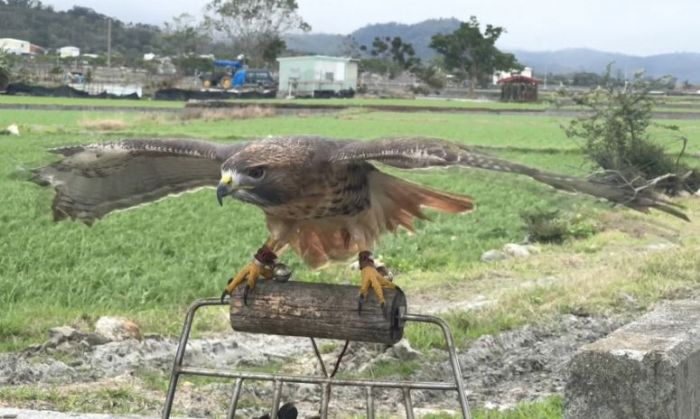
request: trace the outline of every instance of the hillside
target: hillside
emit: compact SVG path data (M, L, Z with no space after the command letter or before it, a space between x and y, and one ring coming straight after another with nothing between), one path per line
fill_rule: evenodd
M414 47L417 56L424 60L432 58L436 53L428 47L432 36L438 33L451 33L459 27L460 21L454 18L449 19L432 19L414 24L389 23L373 24L365 26L355 31L350 35L361 45L365 45L370 46L375 37L391 37L400 36L404 42L411 43Z
M26 40L47 49L54 49L69 45L79 47L83 52L94 53L105 53L107 48L107 29L109 17L88 8L76 6L67 11L55 11L52 7L39 4L35 6L12 3L8 4L0 0L0 38L8 37ZM112 40L113 51L131 57L141 56L145 52L158 51L162 31L158 27L150 25L125 23L112 18Z
M601 73L609 63L614 62L614 68L625 72L630 76L637 70L644 69L649 76L659 77L670 74L682 81L687 80L693 83L700 83L700 53L676 53L656 55L644 57L579 48L554 51L541 51L505 50L514 54L521 63L531 67L539 74L546 72L561 74L582 71ZM437 33L448 33L454 31L459 25L459 20L452 18L450 19L433 19L411 25L395 23L373 24L365 26L355 31L350 35L360 45L370 45L374 37L397 36L414 45L417 56L426 61L435 56L435 52L428 47L431 36ZM305 34L286 37L288 47L292 50L300 52L339 55L344 53L343 44L346 36L327 34Z
M363 45L371 46L374 37L393 37L398 36L413 45L417 56L424 60L428 60L435 56L435 52L428 47L432 35L439 33L448 33L453 31L458 27L460 22L455 18L448 19L432 19L414 24L404 24L393 22L368 25L356 30L349 35L359 46ZM331 55L339 55L345 53L348 36L331 34L297 34L284 37L289 49L293 51Z
M595 72L599 73L603 71L608 63L614 62L614 69L624 72L631 77L636 70L644 69L648 75L658 77L670 74L682 81L687 80L693 83L700 83L700 53L677 53L665 54L642 57L616 53L605 52L588 49L565 49L565 50L541 52L514 50L509 52L514 53L519 61L524 64L532 67L540 74L544 74L545 71L557 74L581 71Z

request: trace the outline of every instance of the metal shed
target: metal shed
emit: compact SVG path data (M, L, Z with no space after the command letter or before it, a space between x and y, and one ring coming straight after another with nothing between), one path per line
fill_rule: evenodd
M535 102L538 98L538 85L541 81L534 78L521 75L516 75L499 80L497 84L501 85L501 101L530 102Z
M358 62L350 58L314 55L310 56L288 57L278 58L279 68L278 94L285 96L302 97L352 97L357 89Z

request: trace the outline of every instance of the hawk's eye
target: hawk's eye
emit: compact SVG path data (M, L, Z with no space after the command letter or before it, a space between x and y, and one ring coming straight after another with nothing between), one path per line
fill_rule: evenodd
M264 176L265 172L264 168L260 166L256 166L258 167L254 167L247 170L246 175L254 179L260 179Z

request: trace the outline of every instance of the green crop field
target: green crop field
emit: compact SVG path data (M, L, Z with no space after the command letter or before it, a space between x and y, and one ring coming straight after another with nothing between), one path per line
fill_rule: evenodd
M0 238L0 351L16 350L45 340L48 328L64 324L89 325L101 315L121 315L137 321L145 333L178 334L185 308L194 299L219 295L228 278L245 264L266 237L263 214L254 207L230 200L219 208L212 188L111 215L89 227L75 222L53 223L50 210L53 191L28 182L30 169L49 163L57 157L45 151L55 146L139 137L188 137L230 142L252 137L299 134L346 138L369 139L391 136L430 136L461 142L505 158L554 171L582 175L591 170L573 140L566 138L560 126L568 120L548 116L372 112L365 109L350 109L333 114L277 116L266 114L237 117L218 112L200 114L120 112L117 108L94 112L2 109L0 113L0 130L10 124L18 124L22 136L0 136ZM505 330L527 322L541 321L560 312L610 313L623 308L630 297L638 310L661 298L682 295L697 286L699 238L698 222L684 223L661 214L642 215L582 196L562 193L519 176L468 169L389 171L424 185L473 196L478 208L473 213L459 216L431 213L432 222L418 222L416 236L401 233L384 237L376 252L390 267L411 301L439 301L443 304L481 296L497 303L482 310L454 310L445 314L461 347L483 334ZM570 228L581 238L542 247L542 253L524 261L512 260L490 264L480 262L481 253L509 242L522 242L527 230L521 214L538 209L557 209L572 217ZM359 276L342 264L311 272L289 252L281 259L293 267L296 280L357 284ZM553 397L542 404L522 405L523 417L557 417L562 401ZM696 120L673 121L688 138L688 155L700 153L700 122ZM406 331L414 347L423 348L441 345L436 331L414 326ZM229 327L222 312L203 318L198 332L221 331ZM679 246L673 254L648 254L642 249L663 238ZM673 152L680 150L680 142L658 127L651 133ZM693 197L681 201L695 220L700 212L700 205ZM34 103L93 105L83 100L41 100ZM700 162L692 156L687 161L697 166Z

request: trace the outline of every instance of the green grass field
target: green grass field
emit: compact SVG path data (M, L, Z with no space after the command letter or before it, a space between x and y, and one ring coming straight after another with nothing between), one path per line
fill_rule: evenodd
M265 135L307 134L366 139L388 136L427 135L484 147L507 158L561 172L581 174L588 170L571 140L565 138L559 126L565 121L546 117L479 115L407 114L347 111L336 115L258 118L232 121L179 120L176 116L107 112L21 111L0 111L0 126L18 122L23 135L19 137L0 137L0 177L5 203L0 210L0 289L5 290L0 296L0 348L13 349L44 338L47 327L109 313L127 315L142 322L148 330L173 333L178 329L183 308L195 298L218 295L226 279L248 260L266 236L262 214L254 207L231 201L219 209L212 191L202 191L130 211L114 214L90 227L74 222L53 223L50 212L53 191L26 181L28 169L49 163L54 157L44 150L60 145L93 142L125 137L164 136L208 138L223 142ZM479 263L480 253L510 241L521 241L526 232L519 213L537 207L554 207L586 214L607 210L608 206L586 198L559 193L521 177L454 168L445 170L405 172L401 175L420 183L474 197L479 210L465 216L433 215L434 222L418 224L418 237L401 234L386 237L377 251L401 276L401 283L409 288L423 286L423 277L440 284L460 277ZM317 281L342 281L342 267L310 272L289 253L282 258L294 267L297 279ZM97 131L85 121L122 120L118 131ZM698 138L700 124L687 121L678 121L688 136ZM690 143L690 152L700 151L700 141Z
M185 308L194 299L219 295L227 279L247 262L266 236L262 213L250 205L229 201L220 209L213 190L205 190L112 215L90 227L74 222L53 223L50 209L53 191L28 182L28 170L56 159L45 149L62 145L136 137L192 137L226 142L269 135L305 134L344 138L372 139L387 136L427 136L443 138L482 148L508 159L551 170L580 175L590 171L573 141L566 138L560 127L567 120L543 116L462 115L431 113L389 113L352 109L335 114L287 116L229 120L187 119L174 114L126 113L108 108L101 112L0 110L0 128L17 122L21 137L0 136L0 190L3 194L0 225L0 351L16 350L44 340L49 327L67 324L89 327L99 315L122 315L138 321L143 331L177 335ZM560 193L519 176L455 168L431 171L391 171L421 184L474 197L478 210L462 217L432 213L433 222L418 222L416 237L402 233L384 238L377 252L397 274L397 280L411 298L430 296L446 300L484 295L499 302L483 310L456 310L445 315L462 347L481 334L498 332L526 322L544 321L550 315L565 312L614 313L627 296L634 298L639 310L652 302L697 286L699 231L697 223L685 224L656 213L646 217L580 196ZM557 208L580 217L583 225L601 226L602 232L591 237L543 247L542 254L527 260L485 265L478 260L483 251L522 240L526 233L520 213L537 208ZM296 280L357 283L357 274L340 265L315 272L303 267L291 252L281 258L295 269ZM672 257L663 254L647 256L638 250L659 236L643 223L645 219L665 226L682 246ZM539 404L527 404L504 416L482 411L479 417L559 417L562 402L555 397ZM437 331L415 326L406 332L414 347L440 346ZM700 153L700 121L675 121L690 140L687 152ZM226 330L225 316L214 314L198 326L200 332ZM654 129L659 141L678 151L680 145L662 130ZM556 277L557 281L525 288L522 283L543 278ZM688 212L698 218L700 204L687 199ZM84 104L84 100L60 100L55 103ZM639 234L639 227L652 234Z

